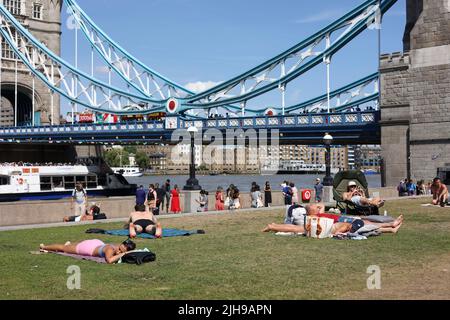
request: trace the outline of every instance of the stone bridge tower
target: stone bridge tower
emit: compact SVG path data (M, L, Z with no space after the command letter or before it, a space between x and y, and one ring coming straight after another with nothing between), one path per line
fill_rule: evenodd
M19 21L39 40L55 53L60 56L61 46L61 4L62 0L0 0L3 4L15 17ZM13 126L15 122L15 108L16 104L15 81L15 55L2 38L2 51L1 66L2 70L1 89L0 112L0 126ZM29 71L22 63L18 63L17 110L17 126L31 125L33 114L33 102L32 77ZM34 111L35 124L49 124L52 116L55 124L59 124L60 114L60 100L59 95L54 94L53 114L51 114L51 96L47 87L38 79L35 80L35 92L34 96L35 100Z
M407 177L416 180L430 180L437 175L437 168L441 167L450 162L450 0L407 0L407 22L404 39L404 52L381 56L381 120L382 150L384 166L384 185L389 186L394 186Z

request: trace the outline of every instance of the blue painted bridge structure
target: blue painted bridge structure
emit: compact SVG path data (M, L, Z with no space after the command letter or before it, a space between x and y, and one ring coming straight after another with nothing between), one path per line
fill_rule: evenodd
M204 132L210 129L217 129L224 133L228 130L279 130L280 143L314 144L321 143L325 132L333 134L335 144L377 144L381 143L379 120L379 75L375 73L361 78L341 88L332 90L330 83L330 67L334 56L349 43L367 29L379 26L382 17L398 0L362 0L359 5L322 29L272 58L245 72L202 92L194 93L148 67L113 40L90 18L74 0L64 0L69 15L75 22L87 42L90 52L85 52L91 59L90 72L70 63L51 50L31 33L17 18L9 2L0 5L0 38L32 76L34 97L34 81L39 81L47 87L51 96L51 105L47 107L51 122L49 126L38 127L34 118L34 98L30 114L34 127L20 127L15 109L15 127L0 128L0 144L23 143L99 144L160 143L169 143L175 130L195 126ZM164 121L109 124L80 124L58 125L59 107L54 105L54 94L69 103L73 114L77 107L82 107L93 112L120 115L145 115L164 112L167 116ZM327 94L290 106L286 105L286 90L295 86L294 80L304 76L319 65L325 65L327 72ZM254 100L274 91L280 94L281 105L268 108ZM100 76L94 70L108 70L108 82L102 81ZM76 46L76 57L83 46ZM101 65L94 65L94 55L100 58L96 63ZM353 112L360 109L369 111ZM19 105L16 98L14 105ZM218 118L211 119L211 114Z
M204 133L211 129L219 130L225 134L230 130L249 130L254 129L257 133L261 130L279 130L280 144L289 143L320 144L325 133L327 132L333 135L335 144L353 144L357 141L364 144L377 144L381 143L379 125L380 111L364 111L327 114L311 114L276 116L265 116L192 120L176 116L166 118L165 121L135 122L112 124L82 124L34 127L0 128L0 143L50 143L73 144L127 144L134 143L139 144L170 143L172 135L176 129L185 129L194 126Z

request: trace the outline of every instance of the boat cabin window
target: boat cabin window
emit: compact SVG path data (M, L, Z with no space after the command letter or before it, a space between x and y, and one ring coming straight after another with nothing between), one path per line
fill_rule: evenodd
M10 184L10 180L9 177L5 176L0 176L0 185L8 185Z
M79 183L81 183L85 189L86 185L86 176L76 176L76 181L77 185Z
M52 182L53 188L62 188L64 187L63 178L64 177L52 177Z
M63 177L64 183L64 188L67 190L73 190L75 187L75 177L73 176L65 176Z
M52 190L52 186L51 177L40 176L40 187L41 191L48 191Z
M92 189L96 189L98 185L97 178L97 176L95 175L90 175L88 176L87 177L87 188Z

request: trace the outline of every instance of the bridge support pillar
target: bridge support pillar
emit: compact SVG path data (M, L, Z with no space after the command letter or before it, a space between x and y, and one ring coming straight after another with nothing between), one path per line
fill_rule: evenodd
M183 191L184 197L184 212L187 213L193 213L197 212L197 208L199 207L199 204L195 201L199 199L200 194L200 190L197 191Z
M333 186L324 186L323 191L323 197L322 202L327 203L334 202L333 195Z
M437 175L437 168L443 167L450 157L450 34L448 30L448 21L450 21L450 9L447 0L424 1L420 0L407 0L407 24L405 32L404 46L405 52L381 56L380 66L381 86L381 118L382 150L386 180L386 186L396 186L401 179L410 178L416 181L421 180L429 181Z

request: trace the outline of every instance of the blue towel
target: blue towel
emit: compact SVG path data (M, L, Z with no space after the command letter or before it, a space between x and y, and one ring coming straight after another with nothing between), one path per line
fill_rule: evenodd
M200 230L189 231L176 229L164 229L163 227L163 231L162 236L165 237L187 236L194 234L204 234L204 231ZM105 234L110 235L128 237L130 232L126 229L120 229L118 230L107 230L106 229ZM153 239L157 238L156 237L152 235L146 233L142 233L137 235L138 238Z

